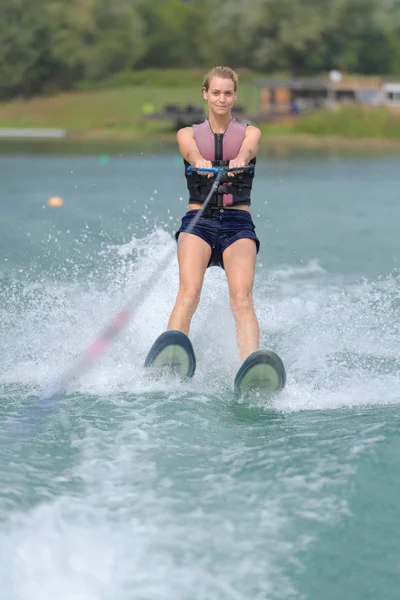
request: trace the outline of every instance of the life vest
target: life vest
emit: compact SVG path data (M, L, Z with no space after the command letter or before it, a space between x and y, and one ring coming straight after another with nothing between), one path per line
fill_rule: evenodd
M234 159L238 154L243 142L247 125L232 119L224 134L214 134L207 119L199 125L193 125L194 138L200 153L204 159L212 162L213 166L229 166L229 161ZM254 170L237 174L233 177L223 176L216 193L209 203L209 208L217 208L241 204L250 205L252 183L254 176ZM210 192L214 179L194 172L190 175L186 172L189 164L185 159L185 173L190 197L188 202L203 203ZM255 165L255 158L249 163Z

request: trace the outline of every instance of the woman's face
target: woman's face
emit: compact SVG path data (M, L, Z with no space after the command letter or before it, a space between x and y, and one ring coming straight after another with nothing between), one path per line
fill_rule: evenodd
M210 111L214 113L217 116L222 116L230 112L236 98L236 94L234 90L234 82L230 79L215 77L210 80L208 92L203 88L203 97L208 103Z

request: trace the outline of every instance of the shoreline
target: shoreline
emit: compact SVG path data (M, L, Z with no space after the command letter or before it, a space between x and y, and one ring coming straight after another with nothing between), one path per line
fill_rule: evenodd
M53 135L52 130L47 130L48 136L43 136L43 129L37 129L37 136L34 128L28 130L24 129L13 128L15 135L5 136L0 136L0 143L3 148L20 143L32 144L37 143L48 145L56 143L59 147L79 144L83 148L88 145L96 144L100 146L109 144L113 146L124 145L133 143L135 147L141 145L154 148L157 144L163 146L176 145L176 133L163 131L155 132L143 132L124 130L117 131L101 129L97 130L75 131L64 130L66 135L60 136ZM272 150L282 153L287 151L304 150L330 150L380 153L385 152L400 153L400 140L386 138L327 136L318 136L310 134L296 133L277 133L269 134L264 131L260 147L262 153ZM28 131L28 135L24 136L24 132Z
M385 138L329 136L318 136L310 134L300 133L279 133L269 134L263 130L262 134L261 149L267 149L271 147L283 146L295 149L321 148L332 149L347 149L396 150L400 152L400 140ZM66 139L78 141L105 141L116 142L120 141L151 142L176 142L176 133L163 131L151 133L128 131L88 130L83 132L67 132Z
M269 136L264 134L264 138L262 141L262 146L267 148L271 146L275 147L280 146L295 149L319 149L336 150L379 151L383 151L400 152L400 140L394 140L387 138L354 138L338 136L314 136L310 134L303 134L279 135Z
M3 150L22 143L31 146L39 143L45 147L57 144L58 148L73 146L81 146L83 151L87 146L114 147L132 145L132 149L149 148L153 150L158 145L162 147L174 147L176 143L176 134L172 132L145 133L141 132L125 131L89 130L90 131L68 132L64 136L57 139L53 136L46 137L34 135L33 130L30 136L17 135L8 137L0 137L0 144ZM372 153L400 153L400 141L383 138L350 138L338 136L318 136L307 134L268 134L263 132L260 148L261 153L272 151L282 154L293 151L312 150Z

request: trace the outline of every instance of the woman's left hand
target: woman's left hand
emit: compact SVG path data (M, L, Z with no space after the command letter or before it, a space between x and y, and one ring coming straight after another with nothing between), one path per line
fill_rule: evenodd
M234 159L229 162L229 168L240 168L246 166L246 161L238 156ZM237 171L228 173L226 174L231 177L233 177L237 174L242 172L240 171Z

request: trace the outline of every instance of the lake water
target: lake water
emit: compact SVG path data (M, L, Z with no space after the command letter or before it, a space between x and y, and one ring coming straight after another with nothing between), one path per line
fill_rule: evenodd
M309 600L398 599L400 582L399 497L400 336L399 331L399 158L395 156L343 156L333 153L299 153L258 159L252 213L261 242L254 292L263 345L280 353L287 367L288 387L273 398L234 402L233 380L239 361L224 272L216 267L207 271L201 303L192 323L191 336L198 362L196 376L187 384L171 378L155 380L142 367L149 346L165 328L177 291L178 270L175 256L147 296L140 294L153 270L174 246L173 234L187 205L182 164L174 148L154 150L62 151L55 145L3 146L0 153L0 501L0 597L5 600ZM137 307L127 329L88 373L73 383L67 395L42 417L36 395L65 371L125 303L134 299ZM27 432L17 426L28 406L38 417L35 429ZM61 208L48 207L47 200L56 194L65 201Z

